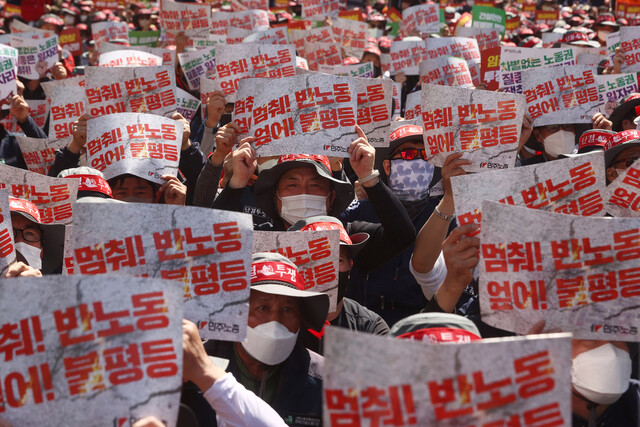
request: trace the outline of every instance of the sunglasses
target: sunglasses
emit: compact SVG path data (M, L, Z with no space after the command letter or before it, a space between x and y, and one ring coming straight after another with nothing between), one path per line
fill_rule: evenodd
M613 163L614 165L617 164L624 162L625 166L627 168L631 166L634 162L640 158L640 157L630 157L628 158L619 160Z
M426 151L425 149L419 149L411 148L409 149L405 149L394 155L394 158L397 154L401 154L400 155L403 160L411 160L422 159L426 161L427 160Z

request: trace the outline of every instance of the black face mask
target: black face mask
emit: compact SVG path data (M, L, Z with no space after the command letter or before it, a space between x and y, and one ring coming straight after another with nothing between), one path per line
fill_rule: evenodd
M337 300L338 304L344 297L346 293L348 287L350 272L348 271L346 272L339 272L338 293Z

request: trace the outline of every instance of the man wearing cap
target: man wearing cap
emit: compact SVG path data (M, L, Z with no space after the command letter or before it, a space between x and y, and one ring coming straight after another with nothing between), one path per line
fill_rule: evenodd
M301 329L322 330L329 307L329 296L320 293L304 291L305 283L292 261L276 253L257 253L252 255L251 286L247 338L241 343L208 340L204 345L208 355L228 360L227 370L243 385L265 401L290 425L321 425L322 411L322 368L324 360L321 356L303 347L297 339ZM202 404L202 396L192 388L184 386L182 401L195 410L201 426L213 425L215 414L207 404Z
M559 156L574 153L576 142L576 131L573 124L550 124L552 125L539 126L533 127L532 136L543 148L542 153L526 159L522 159L521 164L523 166L556 160Z
M612 33L619 31L620 25L612 14L607 13L599 16L596 20L594 28L598 42L603 46L606 46L607 36Z
M58 174L57 178L76 178L80 180L77 196L77 202L83 203L113 201L117 202L113 197L111 188L101 172L95 169L84 166L82 167L66 169Z
M323 215L338 216L354 201L354 190L352 184L348 181L335 178L328 157L319 155L295 154L280 156L272 167L260 171L253 187L253 192L257 205L272 219L275 230L283 231L298 221L313 216ZM398 253L409 245L415 237L415 232L406 213L395 196L378 178L379 172L374 170L375 150L368 142L362 130L357 125L358 138L349 146L350 164L366 192L373 207L380 218L373 223L365 221L354 222L344 221L348 233L365 232L371 235L378 234L384 241L385 253L371 254L363 268L369 270L378 264L378 260L387 257L386 253ZM239 148L231 153L232 177L213 203L214 208L241 212L243 208L242 201L243 192L257 166L256 152L250 143L254 139L248 136Z
M328 313L327 324L357 331L385 336L389 330L387 323L377 314L351 299L345 297L348 286L350 272L355 260L359 261L359 254L366 248L368 252L384 251L381 247L374 247L382 242L375 242L376 236L371 240L369 234L362 232L349 235L337 218L326 216L315 216L298 221L287 231L307 231L338 230L340 234L339 273L337 297L337 307L335 311ZM309 330L302 335L306 347L321 354L323 349L322 342L323 333ZM367 256L365 251L363 257Z
M27 200L9 197L9 201L17 259L45 274L49 274L61 271L63 257L65 225L61 224L45 224L41 222L39 211L33 203Z
M640 93L632 93L623 99L618 107L614 109L609 118L610 123L611 121L611 130L618 132L625 130L634 129L636 128L634 121L638 114L637 108L640 107Z
M639 158L640 158L640 130L632 129L619 132L612 136L605 144L605 161L607 184L611 183Z
M429 189L435 169L426 160L426 155L423 139L423 130L421 126L413 125L402 125L391 133L388 154L382 164L389 187L401 203L403 213L410 218L414 229L418 230L425 224L434 211L445 228L445 236L454 212L452 206L450 211L444 210L440 211L435 207L439 200L429 197ZM366 270L362 270L361 265L356 264L351 273L350 289L347 295L380 315L389 325L393 325L397 320L418 312L426 305L426 299L410 269L410 261L413 251L413 244L383 264L379 263ZM344 222L359 221L377 221L378 210L373 211L370 200L365 200L347 211L340 219ZM456 158L447 163L447 168L443 170L443 174L467 161ZM432 264L419 272L427 274L431 272ZM441 242L433 241L428 243L439 249Z
M481 340L480 332L472 321L460 315L447 313L420 313L408 317L397 322L390 331L389 335L395 338L429 342L430 343L465 343Z

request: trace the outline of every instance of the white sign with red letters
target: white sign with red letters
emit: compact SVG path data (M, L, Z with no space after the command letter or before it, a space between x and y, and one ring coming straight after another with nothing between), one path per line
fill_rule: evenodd
M430 59L419 64L420 76L420 80L421 84L434 84L450 86L458 86L464 88L474 88L473 79L467 63L463 58L459 58L448 56L442 56L434 59Z
M250 278L253 225L251 215L234 212L201 208L159 204L101 204L85 203L76 205L76 226L83 233L74 233L73 253L74 259L74 274L114 274L130 276L140 276L174 280L183 294L185 318L197 324L202 338L242 341L246 335ZM165 218L172 221L150 220Z
M96 46L99 48L102 42L110 42L116 40L126 41L128 44L128 36L129 28L126 22L105 21L91 24L91 28L93 40L96 42Z
M9 203L9 193L4 190L0 190L0 275L4 276L8 266L16 260L16 256L13 236L14 236L10 210Z
M17 79L18 50L9 46L4 45L0 45L0 107L5 110L10 108L13 96L17 94L16 77Z
M136 420L152 415L169 425L174 425L177 421L182 380L182 302L180 298L180 287L168 281L133 278L121 280L112 276L70 276L49 275L41 278L18 278L0 282L0 323L5 331L11 331L3 341L0 371L3 387L0 393L3 402L2 417L13 425L109 425L130 427Z
M450 345L430 342L426 337L421 341L372 335L329 326L324 337L323 417L327 425L357 425L368 427L380 426L383 419L388 426L438 426L529 425L541 419L550 425L571 425L571 364L572 346L570 334L555 334L471 341L461 339ZM442 332L442 339L455 340L453 333Z
M51 113L49 128L49 133L55 139L65 138L73 135L73 122L77 120L85 112L88 101L85 88L80 86L64 87L66 86L57 86L50 91L51 95L50 99L51 103L50 111Z
M232 27L237 27L257 31L261 31L269 29L269 23L268 12L265 10L246 10L248 11L234 12L213 12L211 19L211 33L218 35L226 35L229 28Z
M107 52L100 54L99 61L99 66L108 67L130 67L153 66L159 66L163 64L163 58L156 55L142 51L133 49L128 50L116 50Z
M640 217L640 161L637 160L623 172L617 171L618 177L607 186L603 193L606 212L615 217Z
M525 335L534 323L545 319L545 330L559 330L573 333L575 339L640 341L638 308L640 304L640 232L636 218L591 218L546 212L484 201L481 207L483 214L480 255L480 305L483 321L492 326Z
M38 173L46 176L50 167L54 163L56 151L65 147L71 142L71 137L65 137L57 139L51 138L32 138L24 136L16 135L19 146L26 164L29 171Z
M391 42L390 52L391 60L390 73L394 75L401 72L407 75L419 75L419 63L428 60L427 50L424 41L400 41L398 42Z
M411 33L415 31L419 33L439 33L440 27L438 4L423 4L404 9L402 12L402 25L404 33L408 35L415 35Z

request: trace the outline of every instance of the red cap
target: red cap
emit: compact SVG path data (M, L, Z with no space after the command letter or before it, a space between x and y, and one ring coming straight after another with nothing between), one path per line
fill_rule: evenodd
M601 130L597 129L593 129L585 132L580 136L579 141L579 150L588 147L600 147L604 148L607 143L615 134L613 131Z
M351 246L353 243L350 237L344 228L344 227L339 224L332 222L326 222L314 222L310 224L306 225L299 230L302 231L318 231L335 230L339 230L340 236L340 241Z
M378 56L381 56L381 52L377 44L378 43L366 43L364 51L366 52L374 54Z
M36 223L41 223L40 214L35 204L28 200L11 197L9 197L9 201L10 211L17 212L22 212L27 214L33 218Z
M570 31L565 34L561 40L562 43L570 43L578 41L583 41L588 42L589 38L587 34L581 31Z
M343 65L348 65L357 64L361 61L359 59L351 56L349 56L343 59Z
M379 45L380 47L388 49L390 48L390 45L392 41L389 37L383 36L378 39Z
M421 138L423 137L423 127L416 125L406 125L399 127L390 134L390 141L394 141L404 137L413 136L417 136Z
M64 178L80 178L80 183L78 191L89 191L98 192L107 195L112 199L112 192L111 188L105 179L97 175L81 174L74 175L68 175Z
M596 21L596 25L621 26L617 23L615 16L612 14L607 14L609 13L605 14L599 15Z
M440 327L438 328L427 328L414 331L399 335L396 338L410 339L428 341L434 343L457 342L457 343L464 342L468 342L481 340L481 338L475 334L466 330L457 328Z
M42 17L43 22L58 26L64 26L64 22L63 19L53 14L47 14Z
M605 151L610 149L621 144L634 140L640 140L640 130L632 129L631 130L627 130L616 133L613 137L606 142L604 146L605 147Z
M301 160L311 160L320 163L327 168L330 173L331 169L331 165L327 156L321 155L299 154L292 154L288 155L282 155L278 160L278 164L283 163L290 161Z
M271 261L267 262L254 262L251 266L251 283L262 282L266 282L276 280L280 282L285 282L298 289L304 291L306 286L305 282L295 266L292 266L283 262Z

